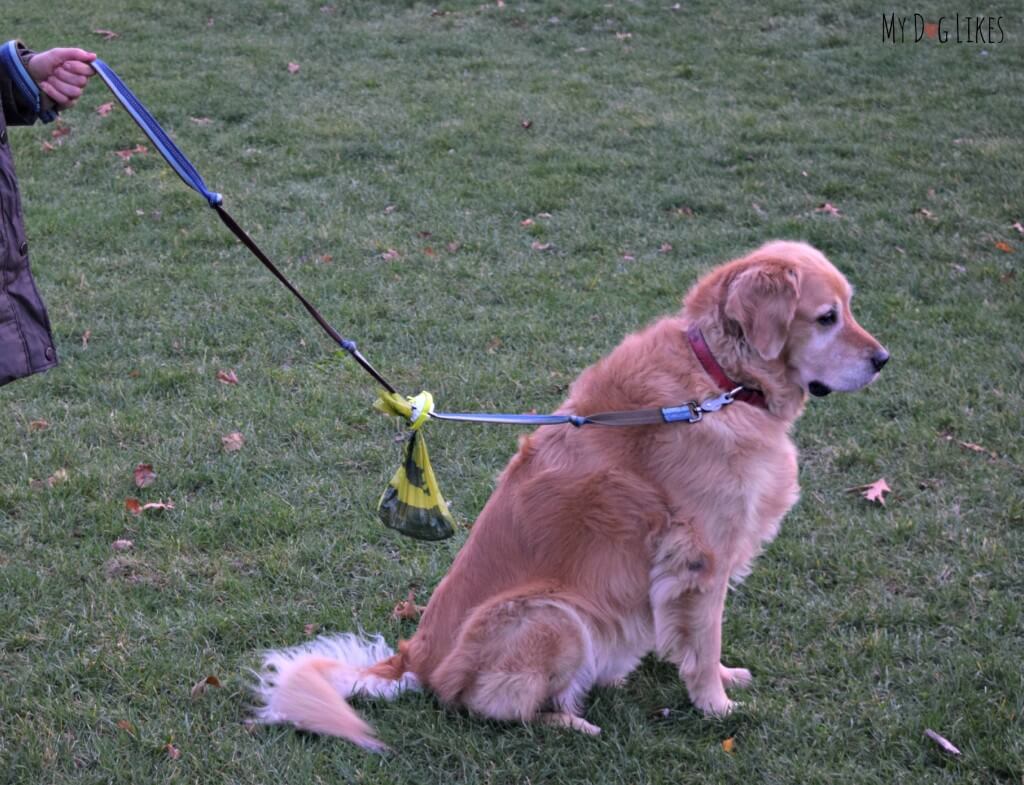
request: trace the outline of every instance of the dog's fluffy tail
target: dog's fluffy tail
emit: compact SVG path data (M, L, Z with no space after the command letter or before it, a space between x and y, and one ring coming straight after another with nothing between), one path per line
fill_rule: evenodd
M341 737L369 750L384 751L388 748L375 737L373 728L360 717L345 699L355 696L393 698L407 689L417 689L419 684L414 674L405 669L403 655L394 653L381 636L370 637L352 634L322 636L305 645L266 653L253 690L260 705L255 708L255 720L269 724L290 723L302 730Z

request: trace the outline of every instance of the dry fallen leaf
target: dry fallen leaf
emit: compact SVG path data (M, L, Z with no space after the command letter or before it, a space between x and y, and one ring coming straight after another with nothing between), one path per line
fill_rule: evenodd
M220 688L221 684L218 678L212 675L208 675L192 686L190 693L192 699L196 699L204 694L209 687Z
M111 546L115 551L121 552L131 550L134 546L133 541L128 539L118 539L113 542Z
M236 431L222 437L222 443L226 452L233 452L241 450L245 443L245 439L242 433Z
M885 494L891 492L891 489L884 478L881 478L872 483L847 489L847 492L859 492L866 500L885 506Z
M132 723L123 719L116 722L116 727L121 730L133 735L135 734L135 729Z
M659 253L666 254L673 250L672 244L666 242L661 244L659 248Z
M396 249L390 248L381 254L381 258L385 261L392 261L400 259L401 255Z
M529 227L534 225L534 221L532 218L528 218L521 221L520 224L523 227Z
M1013 252L1013 248L1009 244L1005 242L1000 241L995 243L995 247L999 250L1004 252L1009 253Z
M528 119L521 120L520 126L525 130L530 130L533 125L533 121Z
M129 497L125 499L124 504L126 511L135 516L138 516L147 511L158 511L171 510L175 509L173 502L169 498L167 502L160 501L156 502L142 503L137 499L133 497Z
M217 372L216 379L220 382L229 385L238 385L238 379L236 374L233 369L227 371L221 370Z
M212 124L212 119L208 117L190 117L190 120L195 124L199 126L207 126Z
M552 243L543 243L539 241L535 241L531 244L531 248L536 251L544 252L548 251L552 249Z
M319 625L312 623L308 623L304 625L304 632L307 637L311 637L317 632Z
M979 444L963 441L956 439L950 434L943 434L943 438L948 441L954 441L963 448L976 453L983 454L994 460L1001 460L999 455L995 452L986 448Z
M153 483L157 476L151 464L141 463L134 468L134 480L137 487L141 489L146 487Z
M38 419L30 422L29 427L29 431L32 432L44 430L48 428L49 424L47 420L43 419Z
M56 139L60 139L71 134L71 127L63 124L60 124L51 131L51 138Z
M116 155L125 161L129 160L135 155L145 154L148 153L148 148L138 143L134 148L131 148L115 151Z
M68 480L68 473L66 469L62 468L54 472L47 480L47 485L51 488Z
M292 74L298 73L301 67L298 63L293 62L289 62L287 68L288 72Z
M937 744L945 751L955 756L961 756L961 751L948 740L930 728L926 728L924 732L926 736Z
M180 749L176 747L173 743L169 742L163 746L163 749L171 760L177 760L181 757L181 753Z
M43 141L41 144L41 149L45 152L51 152L55 150L55 146L49 142Z
M1011 225L1011 228L1015 230L1020 234L1024 235L1024 224L1018 221Z
M92 31L95 34L102 36L105 40L109 41L119 37L119 34L113 31L105 29L96 29Z
M836 216L840 216L841 214L839 209L827 201L815 209L815 212Z
M735 737L729 737L722 741L721 745L723 750L727 753L732 754L735 752Z
M391 615L393 619L410 619L417 620L426 607L415 604L415 594L413 590L409 590L406 599L396 604Z
M114 102L107 102L99 105L96 110L96 113L102 117L110 114L114 107Z
M461 247L461 244L457 242L451 242L447 244L446 248L449 253L455 253L459 251Z
M89 342L91 336L91 329L87 329L83 334L81 339L82 343L82 348L87 350Z

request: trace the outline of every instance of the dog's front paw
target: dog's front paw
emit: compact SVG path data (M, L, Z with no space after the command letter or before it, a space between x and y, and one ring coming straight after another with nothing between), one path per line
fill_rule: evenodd
M720 664L720 676L724 687L736 687L741 688L748 687L752 681L752 676L749 670L745 668L730 668Z
M706 715L714 717L724 717L730 714L739 705L724 695L719 698L704 700L695 700L694 704Z

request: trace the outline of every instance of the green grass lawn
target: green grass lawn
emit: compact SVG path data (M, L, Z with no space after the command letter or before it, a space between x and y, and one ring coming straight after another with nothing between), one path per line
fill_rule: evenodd
M755 673L740 710L721 721L694 712L672 668L648 659L623 688L594 691L587 717L605 730L598 740L548 728L492 724L447 711L423 694L362 708L397 754L379 758L337 741L247 725L247 674L263 648L300 643L310 633L365 629L396 640L415 628L389 614L411 588L424 600L446 570L516 443L515 428L434 423L428 429L433 463L461 527L455 539L437 545L402 539L376 522L373 506L399 458L395 424L371 411L375 388L151 150L125 161L115 153L146 142L122 109L97 113L112 98L98 79L62 124L12 130L37 281L50 309L62 366L0 389L0 781L15 783L1021 783L1024 776L1024 496L1024 295L1022 289L1024 198L1024 25L1018 8L924 3L904 9L855 1L727 3L603 0L410 3L96 0L59 11L45 3L7 0L3 34L42 47L78 43L95 49L147 103L238 219L342 332L409 395L427 387L446 410L548 411L559 404L571 379L629 332L674 309L698 273L772 238L806 239L823 249L855 283L857 315L894 355L880 382L860 395L813 400L796 428L804 497L726 609L725 659ZM1001 43L883 42L882 13L983 14L1003 17ZM882 477L894 488L883 508L845 491ZM174 510L134 517L124 510L124 499L173 500ZM964 751L954 760L922 736L932 727ZM158 479L140 491L132 480L136 464L152 463ZM223 684L193 699L191 685L210 674ZM220 437L240 431L244 449L225 453ZM236 386L217 382L219 370L236 372Z

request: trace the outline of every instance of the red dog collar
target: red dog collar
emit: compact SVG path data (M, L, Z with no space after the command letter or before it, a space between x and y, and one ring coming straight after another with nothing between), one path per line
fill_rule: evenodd
M733 395L733 399L767 410L768 406L765 396L761 391L744 387L729 378L712 354L699 327L693 325L687 331L686 336L693 351L703 368L721 389L726 392L742 387L740 391Z

